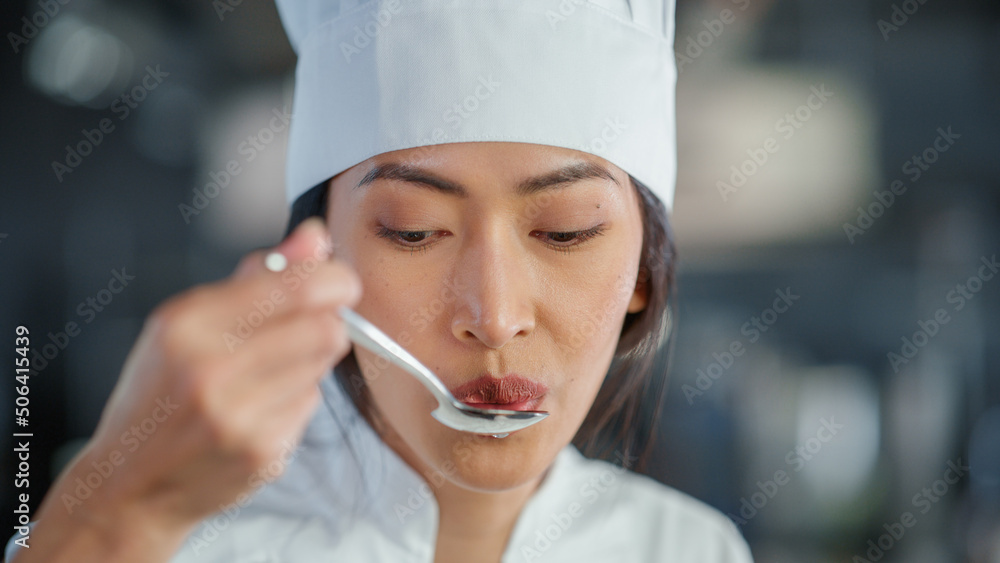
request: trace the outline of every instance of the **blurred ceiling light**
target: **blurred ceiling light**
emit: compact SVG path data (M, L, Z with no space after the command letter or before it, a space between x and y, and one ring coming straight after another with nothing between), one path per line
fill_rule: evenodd
M39 33L27 50L25 68L28 82L53 99L61 103L98 109L107 107L126 85L132 72L134 57L130 48L121 40L103 27L89 22L74 13L63 13Z
M292 78L290 74L281 80L264 83L253 89L241 91L221 101L207 112L207 119L203 121L202 145L204 149L203 167L196 178L195 187L186 191L184 203L198 210L198 214L189 218L206 238L220 247L244 251L248 248L273 244L281 238L290 210L285 198L284 177L289 114L291 106ZM203 202L203 211L199 210L199 199Z
M878 185L874 108L862 88L848 77L825 70L755 66L747 63L718 64L708 60L698 60L686 67L678 86L678 184L674 218L678 239L685 247L704 250L843 237L842 223L855 217L857 207ZM734 189L719 188L722 181ZM832 93L818 96L816 91Z

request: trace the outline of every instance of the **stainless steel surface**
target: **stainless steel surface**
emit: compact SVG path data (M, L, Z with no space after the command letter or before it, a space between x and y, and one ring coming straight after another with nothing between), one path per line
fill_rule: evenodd
M348 307L341 307L339 311L341 317L347 325L349 335L352 341L378 354L382 355L418 379L434 396L438 401L439 407L430 413L436 419L447 426L457 430L481 434L489 434L496 438L506 437L509 433L527 427L540 421L548 416L548 412L538 411L518 411L495 409L483 409L467 405L457 400L443 384L437 376L383 332Z

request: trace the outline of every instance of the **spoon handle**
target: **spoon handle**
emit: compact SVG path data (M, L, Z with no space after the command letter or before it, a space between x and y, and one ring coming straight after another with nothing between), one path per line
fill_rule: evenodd
M378 354L387 356L392 362L414 376L437 398L452 403L456 402L452 394L435 375L412 355L374 325L346 306L341 306L338 311L348 328L348 334L352 341Z
M347 326L350 339L357 344L361 345L378 354L387 356L392 362L417 378L438 400L443 405L449 402L453 407L459 403L436 375L392 339L375 326L347 306L340 306L337 311ZM272 252L265 257L265 267L274 272L284 271L288 264L286 257L278 252Z

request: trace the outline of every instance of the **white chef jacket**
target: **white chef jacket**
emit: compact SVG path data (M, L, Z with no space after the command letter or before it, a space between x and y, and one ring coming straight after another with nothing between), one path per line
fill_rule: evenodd
M379 438L331 377L325 378L322 387L330 407L318 407L298 448L287 450L285 472L280 478L262 486L251 499L225 506L218 514L202 521L170 563L273 563L358 562L433 563L439 511L433 494L434 479L425 480ZM505 563L550 562L615 562L752 563L750 550L734 524L718 510L655 480L605 461L586 458L571 444L562 449L519 516L500 562ZM16 547L11 540L7 547L8 559Z

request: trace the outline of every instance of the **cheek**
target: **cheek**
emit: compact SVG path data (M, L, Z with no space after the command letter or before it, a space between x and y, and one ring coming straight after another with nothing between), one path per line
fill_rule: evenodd
M616 261L608 256L584 276L577 276L577 284L558 292L558 298L548 301L554 305L546 308L547 322L564 378L561 388L560 406L563 412L567 435L571 437L586 417L606 376L619 340L622 326L635 286L635 274L626 275L622 272L634 272L639 260L619 257Z
M569 362L587 364L598 357L607 357L608 362L616 347L628 306L635 289L637 260L623 259L610 259L603 261L595 261L596 266L583 275L576 275L576 284L557 292L549 302L557 305L548 309L551 320L547 323L562 357Z
M371 322L435 373L441 373L432 351L439 348L428 345L427 340L431 333L427 316L427 296L412 285L409 276L400 275L399 269L387 266L393 262L377 252L360 252L356 267L364 285L362 300L354 309ZM416 421L433 421L429 414L438 403L420 382L384 357L355 344L354 351L366 382L379 409L395 428L412 424Z
M428 414L439 405L431 394L427 392L417 380L383 358L363 348L355 346L354 350L366 383L369 388L378 413L391 427L410 441L426 434L425 427L431 424L440 424Z

